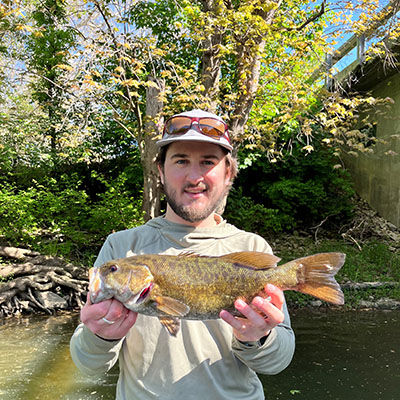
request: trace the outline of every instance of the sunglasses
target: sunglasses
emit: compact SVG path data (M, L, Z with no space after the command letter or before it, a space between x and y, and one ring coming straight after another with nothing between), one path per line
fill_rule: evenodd
M219 138L224 137L230 142L228 134L228 126L222 121L218 119L209 117L201 117L177 116L173 116L167 120L164 126L163 137L165 134L172 135L183 135L191 129L194 122L196 122L196 125L199 132L207 136L214 138Z

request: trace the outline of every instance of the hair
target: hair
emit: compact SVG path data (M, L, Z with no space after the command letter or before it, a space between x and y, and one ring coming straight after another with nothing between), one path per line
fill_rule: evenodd
M231 176L231 184L232 186L234 180L236 177L238 173L238 165L237 158L230 152L225 148L221 146L220 146L223 151L225 155L225 159L226 167L229 168ZM160 167L163 170L165 162L167 150L169 146L169 144L160 148L160 149L156 157L156 162Z

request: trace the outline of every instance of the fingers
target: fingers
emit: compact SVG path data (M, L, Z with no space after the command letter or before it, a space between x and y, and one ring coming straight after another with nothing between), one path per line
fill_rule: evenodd
M265 288L265 292L269 297L265 298L257 296L248 304L241 299L235 300L235 307L245 318L235 317L225 310L221 311L220 316L227 323L233 327L235 337L242 341L256 341L265 336L277 325L284 321L284 315L282 309L284 302L284 298L283 291L273 285L268 284Z
M264 305L263 307L264 299L257 297L253 299L251 306L246 303L242 300L235 300L235 308L249 320L256 329L263 330L267 330L267 325L265 319L265 314L261 314L258 310L264 311ZM254 309L252 306L255 306Z
M265 287L265 292L269 295L271 299L271 303L277 308L281 310L283 306L284 302L284 294L282 290L271 284L267 284Z
M221 319L222 319L230 325L235 329L239 330L241 328L242 324L239 319L233 316L232 314L225 310L222 310L219 315Z
M119 339L125 336L136 321L137 313L127 309L124 305L117 300L113 299L109 299L93 305L90 301L90 296L81 311L81 320L93 333L106 339Z

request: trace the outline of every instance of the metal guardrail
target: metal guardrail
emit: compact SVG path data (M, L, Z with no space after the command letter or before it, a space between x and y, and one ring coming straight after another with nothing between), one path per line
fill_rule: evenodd
M329 88L331 88L335 80L339 81L349 74L359 65L365 62L366 45L366 41L376 30L378 28L387 22L391 17L399 12L400 2L399 0L392 0L380 11L382 18L374 22L360 35L354 35L344 43L336 50L332 54L327 54L325 60L313 73L310 78L311 83L315 81L324 73L327 73L325 79L325 85ZM342 70L336 74L332 76L332 69L334 65L342 59L355 48L357 46L357 55L356 59Z

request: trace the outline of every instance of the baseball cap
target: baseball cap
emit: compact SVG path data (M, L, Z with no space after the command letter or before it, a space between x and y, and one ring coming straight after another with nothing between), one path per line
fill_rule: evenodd
M197 109L184 112L175 115L168 119L165 124L162 139L156 142L159 147L162 147L176 141L192 141L213 143L221 146L230 151L232 151L233 147L230 143L230 140L227 125L222 119L222 118L212 113ZM177 118L179 117L187 117L185 118Z

